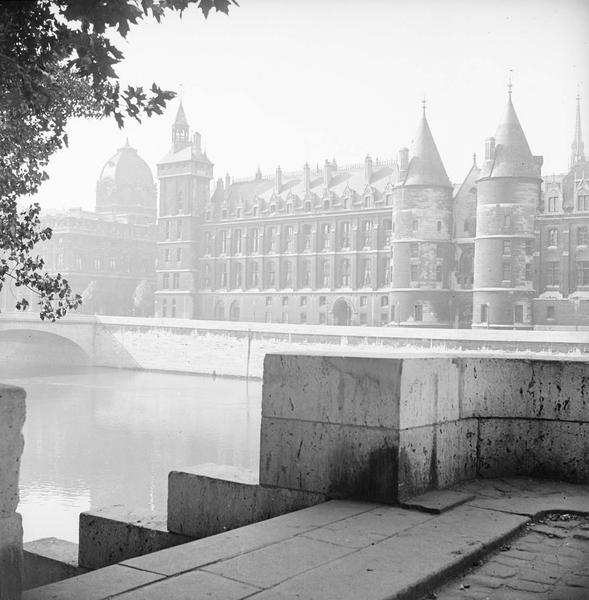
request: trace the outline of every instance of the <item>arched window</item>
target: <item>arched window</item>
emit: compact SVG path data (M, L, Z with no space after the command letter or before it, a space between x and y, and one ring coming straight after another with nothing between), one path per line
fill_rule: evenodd
M240 309L239 304L236 300L230 305L229 318L232 321L239 321L240 317Z

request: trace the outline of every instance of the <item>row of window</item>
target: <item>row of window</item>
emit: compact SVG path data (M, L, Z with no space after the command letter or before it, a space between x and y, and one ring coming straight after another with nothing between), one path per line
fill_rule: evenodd
M546 262L545 273L545 285L556 286L560 285L560 263L555 261ZM578 261L575 266L577 285L585 286L589 284L589 261Z
M589 244L589 228L582 226L584 227L578 227L576 231L576 245L581 246L585 246ZM551 228L547 230L547 246L558 246L559 231L557 228Z
M76 256L74 259L74 263L73 268L79 271L83 270L85 263L95 271L101 271L108 270L114 272L123 270L130 273L134 266L131 262L118 260L114 258L110 258L106 261L99 257L95 257L91 259L84 260L81 256ZM56 255L56 268L64 268L65 264L64 255L60 253ZM141 265L135 265L135 269L140 269L145 273L151 270L153 266L144 261Z
M577 211L589 211L589 195L584 194L577 196ZM559 212L559 196L550 196L547 200L546 206L547 212Z
M513 306L513 317L514 323L524 323L524 309L523 305L517 304ZM489 304L480 304L480 323L489 323Z
M359 296L359 303L360 307L364 307L368 306L368 296ZM389 306L389 296L380 296L380 306L383 307ZM299 296L299 305L302 307L308 305L308 296ZM273 296L266 296L265 300L265 304L268 308L273 305ZM327 303L327 296L319 296L319 301L318 299L319 306L325 306ZM289 296L283 296L281 302L282 306L289 306Z

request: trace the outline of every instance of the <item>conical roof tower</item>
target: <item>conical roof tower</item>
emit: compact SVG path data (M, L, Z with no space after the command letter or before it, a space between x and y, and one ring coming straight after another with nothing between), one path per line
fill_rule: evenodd
M570 167L572 168L577 164L585 161L584 149L584 145L582 137L581 119L580 100L580 95L577 95L576 100L577 101L576 108L576 117L575 124L574 139L572 144L571 161Z

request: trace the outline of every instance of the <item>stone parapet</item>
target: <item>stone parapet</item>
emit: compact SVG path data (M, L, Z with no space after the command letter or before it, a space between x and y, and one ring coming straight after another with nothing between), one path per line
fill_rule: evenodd
M16 511L19 499L19 471L24 442L21 431L25 420L25 393L23 389L0 384L0 600L16 600L20 598L22 575L22 528L21 517Z

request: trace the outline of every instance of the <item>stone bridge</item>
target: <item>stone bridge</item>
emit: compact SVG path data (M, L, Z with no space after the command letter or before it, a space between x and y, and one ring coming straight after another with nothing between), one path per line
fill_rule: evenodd
M589 331L518 331L390 328L386 327L347 327L171 319L76 315L72 314L55 323L41 321L34 313L1 313L0 318L0 356L12 358L15 362L46 362L48 356L57 364L77 364L112 367L161 370L221 375L261 377L264 356L269 353L289 351L327 351L336 348L357 352L423 353L472 352L511 354L519 358L536 357L540 354L585 357L589 354Z

